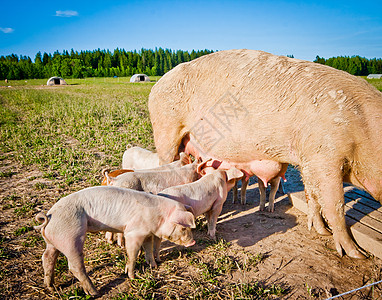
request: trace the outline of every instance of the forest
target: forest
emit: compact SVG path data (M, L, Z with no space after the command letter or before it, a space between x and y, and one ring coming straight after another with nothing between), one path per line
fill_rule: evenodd
M143 73L150 76L160 76L164 74L180 63L190 61L199 57L214 52L210 50L192 50L191 52L179 50L175 51L168 49L157 48L154 50L141 49L140 51L127 51L117 48L112 52L108 50L78 51L72 49L69 53L66 49L61 54L58 50L52 54L38 52L35 57L34 61L28 56L18 56L14 54L4 56L0 56L0 79L16 80L19 79L48 78L52 76L60 76L64 78L108 77L119 76L117 77L130 76L136 73Z
M326 59L322 57L316 56L314 62L330 66L337 69L345 71L353 75L362 76L366 76L369 74L382 74L382 59L380 58L368 59L363 57L357 56L351 56L353 57L345 56L339 56Z
M155 50L147 49L142 49L138 51L128 51L116 48L112 53L110 50L76 51L72 50L70 51L64 50L61 54L58 50L52 54L38 52L33 60L28 56L20 56L13 54L5 56L0 56L0 79L17 80L21 79L46 78L53 76L59 76L66 78L107 77L119 76L118 77L130 76L136 73L144 73L150 76L161 76L180 63L190 61L201 56L212 53L212 50L187 51L155 48ZM358 56L339 56L326 59L317 55L314 62L330 66L342 70L346 71L353 75L367 75L371 73L382 73L382 58L369 59Z

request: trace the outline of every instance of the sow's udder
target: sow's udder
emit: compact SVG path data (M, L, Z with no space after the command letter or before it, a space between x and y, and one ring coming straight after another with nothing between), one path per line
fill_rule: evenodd
M272 179L278 177L282 177L285 181L285 173L287 169L288 164L284 164L272 160L258 159L252 159L245 162L228 161L220 158L216 158L212 155L207 152L203 151L201 146L197 142L195 138L190 134L185 136L182 142L180 149L186 153L193 155L196 159L200 158L204 161L209 159L213 159L206 165L216 168L223 169L227 170L234 167L242 171L247 177L247 179L252 176L255 175L263 181L265 185Z

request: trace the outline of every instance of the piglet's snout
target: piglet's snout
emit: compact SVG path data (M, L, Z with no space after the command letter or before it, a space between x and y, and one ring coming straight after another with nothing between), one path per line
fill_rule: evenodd
M194 240L188 244L185 245L185 247L190 247L194 245L195 245L196 241Z

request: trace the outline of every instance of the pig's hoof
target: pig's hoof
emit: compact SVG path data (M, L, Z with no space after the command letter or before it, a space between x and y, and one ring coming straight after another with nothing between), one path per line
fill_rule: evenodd
M348 256L356 259L363 259L367 258L358 250L355 249L351 250L348 254Z
M326 236L330 236L331 234L331 232L327 230L327 229L323 227L320 227L316 229L316 230L319 235Z
M356 248L356 246L349 236L349 240L343 239L343 241L342 242L334 236L334 238L336 249L341 258L343 254L343 249L347 255L352 258L359 259L363 259L367 258Z
M90 295L94 297L97 296L101 295L100 294L97 290L93 289L91 290L84 290L87 295Z
M216 235L214 234L208 234L209 239L214 240L212 241L216 241Z

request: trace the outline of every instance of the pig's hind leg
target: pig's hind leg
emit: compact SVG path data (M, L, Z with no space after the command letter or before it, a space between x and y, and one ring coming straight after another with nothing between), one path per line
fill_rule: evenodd
M44 273L44 282L50 291L53 291L54 275L55 266L59 253L58 249L53 246L52 244L47 241L46 242L46 249L43 254L42 258Z
M216 224L219 216L222 210L223 203L219 203L217 200L212 207L211 210L205 213L206 216L208 221L208 232L207 234L214 240L216 240Z
M274 206L275 196L278 190L280 183L281 177L276 177L271 180L270 181L271 188L269 196L269 200L268 211L270 212L274 212Z
M234 187L232 189L233 193L232 191L232 204L235 204L238 200L238 180L236 180L235 183Z
M258 182L260 197L260 202L259 206L260 211L264 211L265 210L266 196L266 187L263 182L260 178L258 178Z
M314 230L315 229L318 234L326 236L331 235L331 234L327 229L321 213L321 207L316 196L316 195L311 189L309 185L307 185L305 189L305 195L307 200L308 208L308 228L310 231L313 225Z
M249 181L250 180L245 177L247 176L245 176L240 180L242 181L241 192L241 204L244 205L246 204L246 192Z
M313 197L319 201L323 210L323 214L327 219L329 226L332 230L336 249L341 257L343 249L348 256L355 258L364 258L364 257L357 248L356 244L351 238L348 232L345 221L344 204L344 194L343 189L341 168L334 163L328 165L327 158L314 165L302 168L302 174L304 179L305 187L313 193Z
M61 252L67 257L68 261L69 269L77 279L78 279L86 294L94 296L98 295L98 292L91 281L86 272L84 262L83 247L85 239L86 233L85 231L84 233L71 240L67 240L67 244L64 251Z

